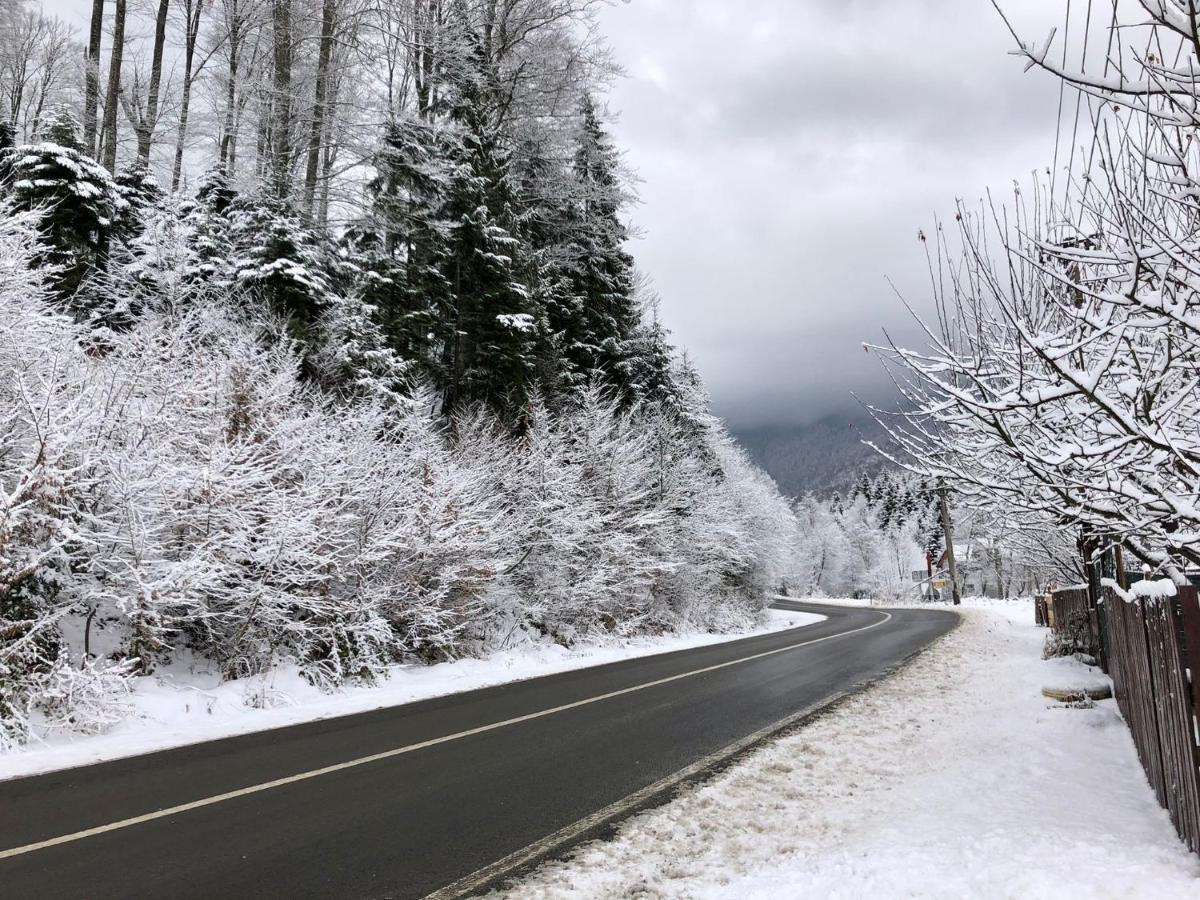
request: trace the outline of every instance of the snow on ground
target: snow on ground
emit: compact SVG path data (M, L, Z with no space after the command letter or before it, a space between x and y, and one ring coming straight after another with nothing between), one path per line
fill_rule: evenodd
M16 751L0 754L0 780L121 758L194 743L403 704L418 700L633 658L712 644L734 639L813 624L827 617L812 613L768 610L761 626L740 632L723 634L700 633L654 637L629 638L568 649L556 644L530 643L480 659L466 659L429 666L413 665L392 667L390 677L377 686L350 687L334 695L323 694L304 680L294 667L280 667L266 677L223 682L209 661L189 661L179 652L175 663L137 681L131 698L132 714L106 734L89 736L59 734Z
M1086 710L1059 706L1039 695L1044 683L1095 679L1086 668L1073 661L1042 662L1040 655L1044 632L1033 627L1031 605L982 602L963 609L963 624L895 676L870 688L807 727L754 753L741 763L666 805L629 820L613 842L585 845L571 860L545 865L509 893L513 898L865 898L1200 898L1200 861L1186 852L1142 774L1130 736L1111 700Z
M876 602L868 598L843 598L829 597L797 598L784 595L775 595L778 600L790 600L798 602L810 602L837 606L858 607L868 607L878 605Z

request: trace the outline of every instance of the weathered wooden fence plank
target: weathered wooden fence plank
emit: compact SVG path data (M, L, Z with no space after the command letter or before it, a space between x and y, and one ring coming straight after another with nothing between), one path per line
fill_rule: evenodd
M1200 787L1197 783L1197 761L1192 718L1191 692L1184 664L1179 599L1172 597L1138 602L1144 610L1151 658L1154 669L1155 699L1168 809L1176 829L1193 850L1200 851Z
M1095 631L1103 623L1108 635L1097 635L1108 647L1108 665L1118 705L1129 726L1141 763L1161 805L1167 809L1181 838L1195 852L1200 853L1200 689L1200 597L1194 587L1179 588L1177 596L1125 599L1106 587L1101 600L1102 614L1091 619ZM1077 597L1051 600L1057 611L1074 610Z
M1163 770L1161 742L1159 737L1158 708L1155 699L1155 681L1145 623L1143 604L1137 601L1127 602L1109 592L1106 603L1112 632L1113 654L1118 662L1112 667L1118 702L1132 733L1137 751L1148 779L1161 805L1167 807L1167 790Z
M1065 646L1094 655L1098 654L1099 646L1098 632L1086 588L1072 588L1052 592L1049 597L1046 618L1051 630Z

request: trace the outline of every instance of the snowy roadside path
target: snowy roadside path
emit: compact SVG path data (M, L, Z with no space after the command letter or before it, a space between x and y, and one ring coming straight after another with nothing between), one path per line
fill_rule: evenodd
M1076 662L1040 660L1041 632L1033 627L1027 603L966 608L963 623L892 678L870 688L796 734L768 746L728 771L667 805L629 820L612 842L587 845L566 861L546 865L509 891L510 898L660 898L1063 897L1195 898L1200 895L1200 862L1184 850L1144 778L1127 731L1111 700L1086 710L1057 707L1040 696L1041 686L1087 675Z
M294 669L280 668L267 677L224 682L209 666L197 670L179 662L137 682L131 698L131 716L103 735L58 734L14 752L0 753L0 781L122 758L228 737L395 706L411 702L573 670L703 646L815 624L827 618L820 614L770 609L761 627L724 634L701 633L627 639L571 649L552 644L531 644L478 659L467 659L428 666L395 666L389 679L376 686L349 687L335 695L324 694L305 681ZM268 709L248 705L248 698L265 701Z

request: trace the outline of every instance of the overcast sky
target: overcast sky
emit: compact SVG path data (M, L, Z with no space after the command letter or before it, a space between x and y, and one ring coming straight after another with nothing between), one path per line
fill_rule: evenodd
M988 0L633 0L604 12L603 27L627 75L609 96L616 137L643 181L632 219L642 232L632 251L663 297L663 319L700 367L719 413L736 426L797 423L853 407L849 391L878 392L884 385L877 362L860 347L886 327L895 334L913 333L884 278L889 275L914 302L928 298L925 262L916 234L939 214L952 216L955 198L977 199L988 186L1003 191L1051 162L1058 94L1055 82L1041 73L1024 74L1003 24ZM1063 2L1001 0L1022 35L1040 42L1063 13Z

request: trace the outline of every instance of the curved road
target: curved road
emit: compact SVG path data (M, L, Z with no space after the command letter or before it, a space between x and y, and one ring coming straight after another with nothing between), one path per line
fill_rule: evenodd
M808 627L533 679L366 713L217 741L34 777L0 782L0 896L3 900L155 896L175 898L401 898L457 895L581 839L603 833L607 823L663 796L665 792L860 683L877 677L954 626L957 616L945 611L848 608L783 602L789 608L823 613L827 620Z

